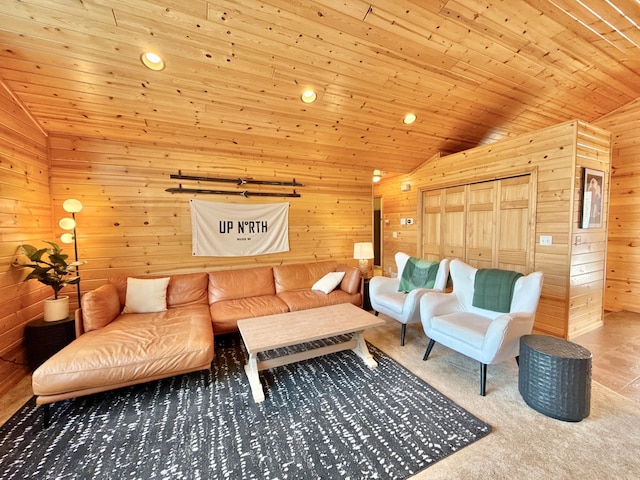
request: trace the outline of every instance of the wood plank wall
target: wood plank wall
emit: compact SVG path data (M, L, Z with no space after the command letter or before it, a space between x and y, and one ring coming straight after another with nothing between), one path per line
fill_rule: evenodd
M16 257L17 246L23 243L36 243L51 237L52 225L49 184L49 169L47 155L47 138L16 101L0 81L0 357L0 397L27 374L25 353L22 346L24 326L28 321L41 315L43 299L51 295L51 290L35 281L22 283L26 270L14 268L11 264Z
M640 313L640 181L637 176L640 171L640 130L637 125L640 114L640 98L622 108L598 120L595 124L612 133L612 161L609 218L607 268L605 298L605 309L614 311L625 310Z
M609 204L608 198L611 157L611 134L597 127L579 122L577 126L576 157L570 261L571 265L567 338L573 338L602 325L604 309L604 297L606 269L608 212ZM584 186L584 167L604 172L605 176L605 186L603 194L602 226L597 228L581 228Z
M89 263L82 266L82 293L101 284L106 278L116 275L158 274L212 270L333 259L356 266L358 261L353 260L353 242L372 240L372 194L371 171L323 166L291 160L230 153L214 146L209 149L177 147L53 136L50 140L52 200L54 215L62 215L62 202L67 198L78 198L84 205L83 211L76 215L79 257ZM290 252L252 257L194 257L191 253L191 222L189 201L192 197L208 201L250 204L290 201L289 230ZM301 198L281 198L178 194L167 193L164 189L178 186L210 189L259 191L261 187L189 181L169 179L180 170L190 175L286 181L295 179L306 186L296 188ZM262 187L263 191L292 192L292 188Z
M112 276L201 271L331 259L357 266L353 257L353 242L372 241L372 187L370 170L319 165L310 160L297 161L295 152L289 152L292 159L230 153L222 147L198 148L163 146L140 143L126 143L68 137L47 137L13 99L11 93L0 84L0 307L0 356L8 361L0 360L1 396L27 374L23 337L25 323L42 315L42 302L49 294L49 289L35 282L21 283L27 272L10 267L19 244L27 242L43 246L42 240L57 241L63 232L57 225L59 219L68 215L61 207L66 198L78 198L85 207L76 215L79 257L89 263L81 267L82 293L99 285ZM186 174L290 181L294 178L306 186L296 188L301 198L278 198L200 195L196 197L209 201L247 203L290 202L289 221L290 252L253 257L192 257L191 252L191 225L188 194L169 194L164 189L177 186L179 182L168 177L180 169ZM238 187L207 183L200 187L233 190ZM77 299L75 286L64 292L71 296L71 306ZM274 191L273 187L256 187L250 190ZM185 187L196 187L195 182L183 182ZM290 192L291 188L276 190Z
M419 254L420 204L421 191L442 188L507 177L537 170L537 196L536 203L534 260L535 270L544 271L545 277L535 328L538 332L566 338L598 326L602 318L602 301L592 300L602 294L593 278L594 272L587 278L572 274L580 269L580 261L573 259L573 242L578 220L577 214L579 178L582 165L608 170L606 146L609 136L607 132L577 121L572 121L508 140L442 157L435 156L410 174L393 177L384 177L374 188L374 196L382 197L382 269L385 274L395 270L394 255L399 250L414 255ZM602 238L604 230L590 232L580 238L580 251L594 249L594 255L583 261L590 264L597 263L603 271L605 251L602 247ZM572 323L572 316L577 313L569 310L574 296L588 293L592 296L587 306L580 306L578 315L589 317L590 325L579 320L577 329ZM540 235L552 235L552 246L540 246L537 241ZM414 218L413 225L400 225L400 218ZM401 191L402 184L410 184L410 191Z

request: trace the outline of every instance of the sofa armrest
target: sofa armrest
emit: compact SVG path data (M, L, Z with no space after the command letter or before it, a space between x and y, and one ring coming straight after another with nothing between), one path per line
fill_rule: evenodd
M107 283L95 289L84 294L81 299L81 306L82 310L80 316L82 323L82 331L85 332L102 328L118 317L122 309L119 299L119 295L115 286L111 283ZM78 331L78 327L76 327L76 334Z
M74 313L75 327L75 337L77 338L84 334L84 328L82 314L82 310L81 308L77 308Z
M355 294L360 293L361 282L361 278L360 269L343 264L338 264L335 271L340 272L346 272L339 286L339 288L347 293L351 294Z

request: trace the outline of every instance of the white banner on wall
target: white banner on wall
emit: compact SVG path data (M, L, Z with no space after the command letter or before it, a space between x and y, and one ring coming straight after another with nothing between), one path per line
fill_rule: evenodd
M289 251L288 232L288 219L289 203L263 204L235 204L212 202L191 199L192 239L192 252L194 256L252 256Z

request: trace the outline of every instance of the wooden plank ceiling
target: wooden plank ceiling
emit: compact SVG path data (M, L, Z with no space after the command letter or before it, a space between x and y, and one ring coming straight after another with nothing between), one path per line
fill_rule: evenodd
M281 161L306 161L407 173L437 152L455 152L572 119L592 121L640 96L640 6L637 0L439 0L262 0L20 0L3 0L0 16L0 78L48 133L202 148ZM139 55L148 49L163 56L166 69L155 73L142 66ZM307 106L300 101L300 93L309 86L318 91L318 101ZM401 118L410 111L418 116L413 125L404 125Z

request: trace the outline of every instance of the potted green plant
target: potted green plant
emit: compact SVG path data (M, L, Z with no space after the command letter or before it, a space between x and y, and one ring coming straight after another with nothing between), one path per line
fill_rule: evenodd
M69 297L59 295L61 289L68 285L74 285L80 283L80 277L76 275L76 267L86 262L67 262L68 257L56 243L44 241L51 247L39 249L29 244L20 245L19 251L29 259L28 263L13 262L15 266L32 268L31 272L25 277L24 281L35 279L41 283L50 286L54 293L53 297L45 300L44 305L44 321L53 321L65 319L69 316Z

